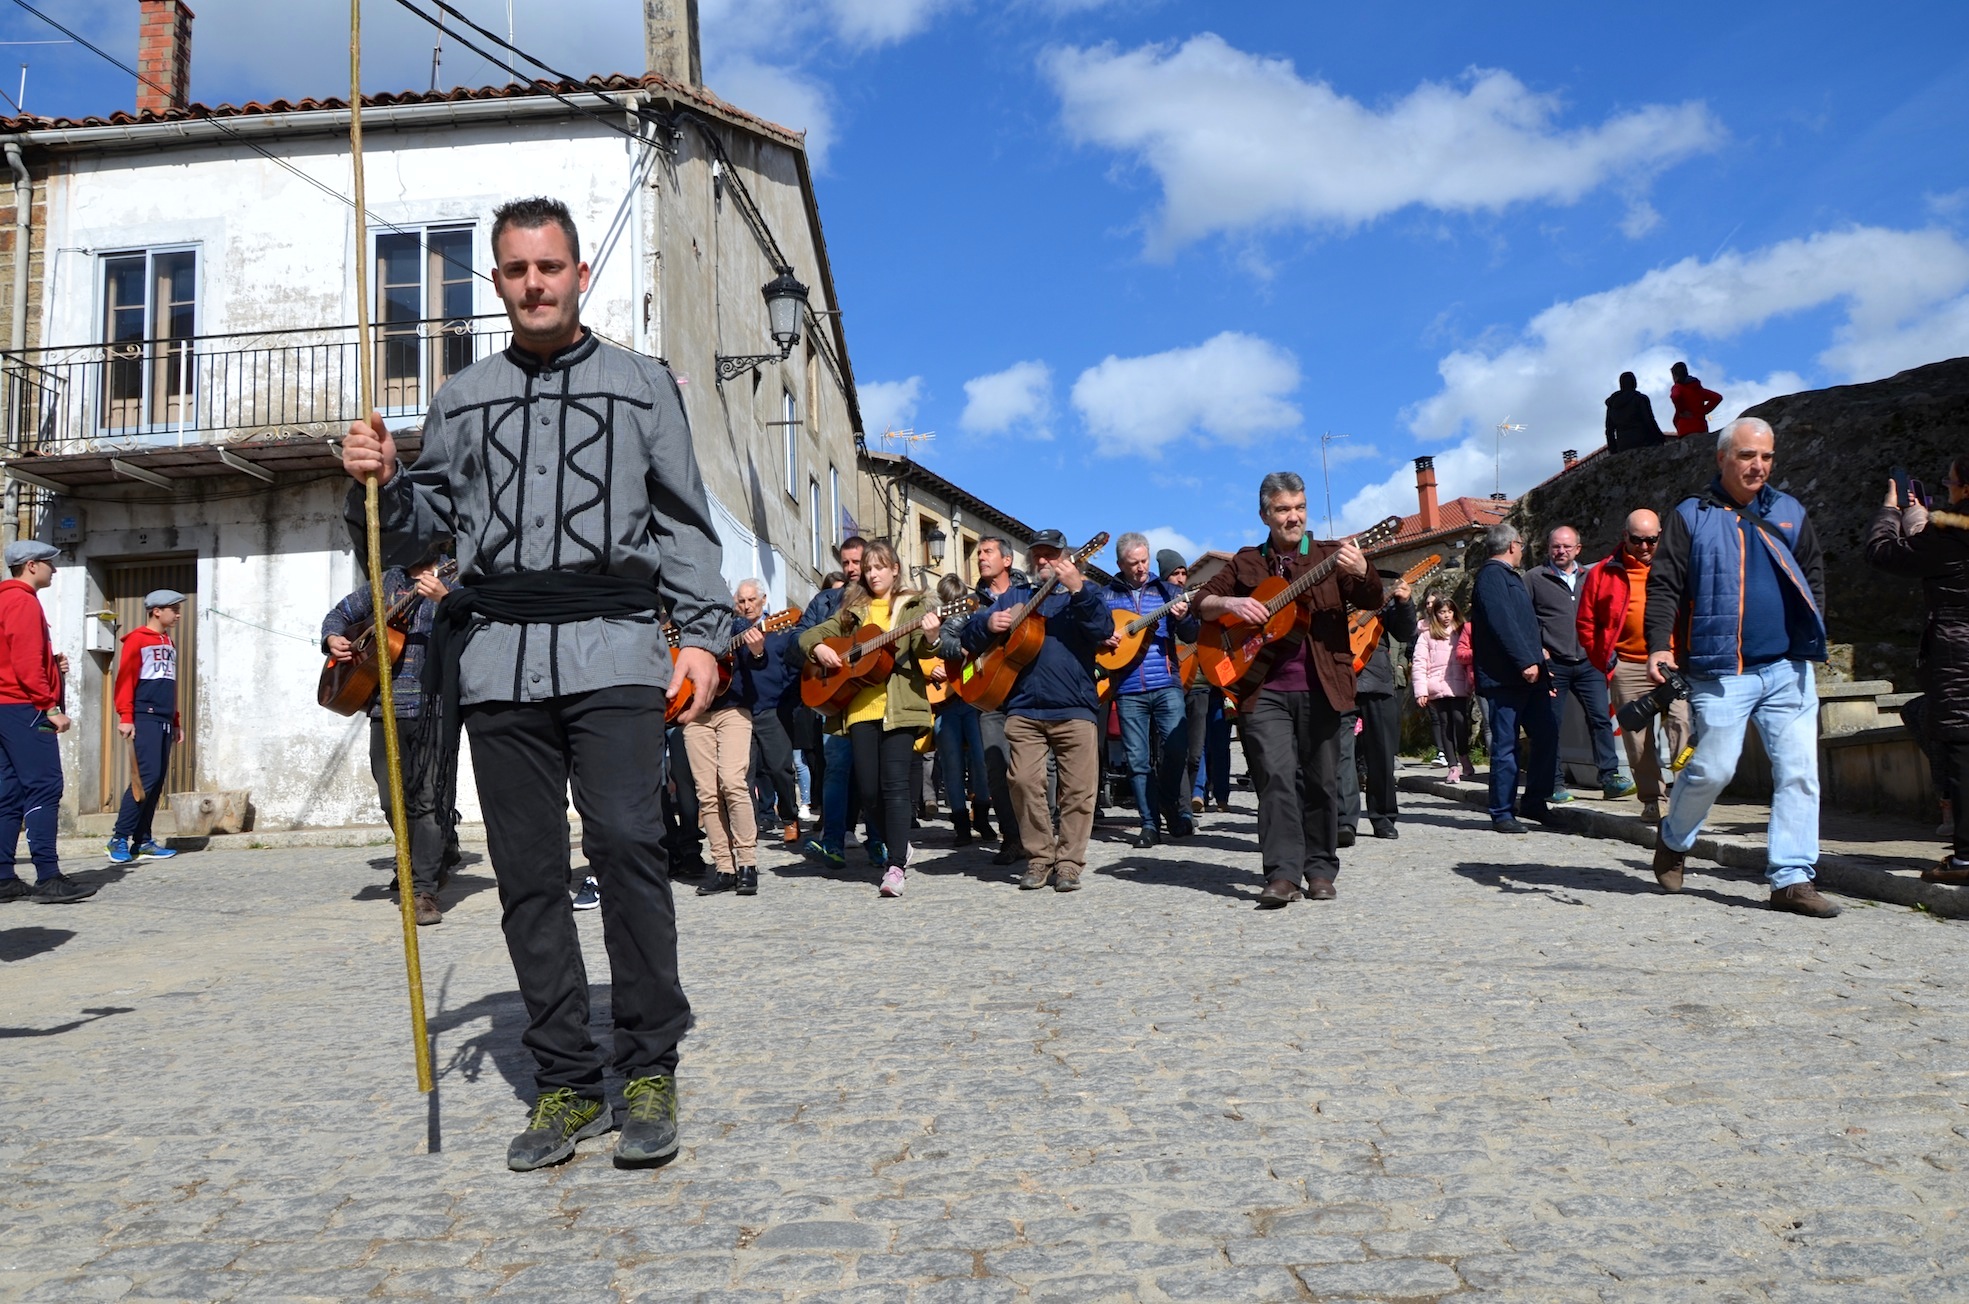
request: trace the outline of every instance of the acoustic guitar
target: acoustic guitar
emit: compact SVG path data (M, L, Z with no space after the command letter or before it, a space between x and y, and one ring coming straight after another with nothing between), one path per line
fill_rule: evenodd
M825 639L815 646L831 647L842 660L838 668L829 671L810 658L802 670L801 693L803 703L823 715L836 715L846 710L859 690L884 681L895 668L894 646L920 629L924 618L920 616L886 632L865 622L851 634ZM968 595L935 608L940 621L971 613L979 604L975 595Z
M1310 621L1310 609L1300 600L1338 567L1337 552L1290 582L1278 577L1267 577L1248 595L1266 606L1266 620L1248 624L1229 614L1205 623L1199 637L1197 654L1201 672L1209 682L1238 698L1262 685L1276 657L1300 644ZM1400 528L1400 518L1391 516L1353 537L1363 550L1393 536Z
M754 625L733 636L717 659L718 681L712 695L713 701L726 691L734 674L734 659L744 640L744 636ZM800 608L791 608L754 623L763 633L770 634L789 628L798 623L803 613ZM665 725L672 724L688 708L696 694L680 693L666 704ZM665 633L674 667L681 649L681 633L675 625L666 623Z
M352 646L349 660L328 659L319 674L317 693L318 704L344 717L363 713L380 686L380 666L377 655L376 625L373 619L351 627L347 636ZM383 624L390 668L394 670L402 661L406 640L406 629L417 602L424 600L412 589L388 607ZM451 560L438 570L438 577L446 582L456 577L458 564Z
M1356 611L1350 617L1349 634L1353 657L1354 674L1358 675L1372 657L1383 636L1384 624L1379 613ZM1444 564L1440 555L1432 555L1403 573L1400 583L1412 587L1433 575Z
M1118 608L1111 611L1115 636L1121 640L1115 649L1096 651L1096 664L1116 677L1122 676L1141 655L1157 624L1177 603L1190 601L1203 585L1197 584L1184 589L1178 597L1150 611L1137 615L1125 609Z
M1023 669L1038 655L1045 639L1045 618L1035 614L1040 603L1053 592L1059 580L1056 572L1037 586L1032 597L1015 609L1012 622L1004 632L995 634L985 648L975 655L957 690L963 699L981 711L1000 710ZM1104 547L1111 536L1102 531L1071 556L1072 565L1080 566Z

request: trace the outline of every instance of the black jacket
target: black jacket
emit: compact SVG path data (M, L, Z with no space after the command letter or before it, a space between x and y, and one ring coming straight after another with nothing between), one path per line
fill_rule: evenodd
M1867 562L1888 573L1921 580L1929 615L1920 646L1917 675L1921 689L1929 696L1926 713L1928 734L1935 739L1954 742L1969 741L1969 531L1930 525L1919 534L1906 535L1898 509L1878 508L1869 528L1865 550Z
M1480 692L1526 687L1522 673L1527 667L1543 666L1544 656L1539 624L1521 574L1500 558L1493 558L1479 568L1473 587L1470 619L1477 687Z
M1665 443L1664 435L1653 411L1651 400L1644 391L1623 389L1616 391L1606 399L1605 435L1610 453Z
M1576 571L1576 583L1570 586L1548 561L1526 572L1525 579L1532 605L1539 621L1543 646L1556 659L1574 664L1585 659L1578 635L1577 620L1579 593L1585 582L1585 567Z
M1418 634L1418 619L1413 603L1408 598L1389 601L1379 612L1383 625L1383 636L1357 677L1356 696L1393 696L1397 690L1390 648L1391 642L1405 648L1413 644Z

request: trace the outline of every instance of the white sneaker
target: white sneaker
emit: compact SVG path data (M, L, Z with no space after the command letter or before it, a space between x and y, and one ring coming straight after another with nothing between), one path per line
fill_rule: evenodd
M811 824L815 821L815 817L812 807L807 804L803 804L799 807L798 816L799 820L804 824Z
M887 898L900 897L903 893L905 876L903 868L891 866L886 872L880 885L880 895Z

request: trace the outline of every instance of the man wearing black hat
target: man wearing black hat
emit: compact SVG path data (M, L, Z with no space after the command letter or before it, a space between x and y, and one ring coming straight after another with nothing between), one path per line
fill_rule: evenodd
M177 649L169 633L183 616L184 593L162 588L145 595L146 622L124 637L115 678L114 692L118 734L131 742L136 776L144 793L139 800L134 786L125 790L107 851L111 863L173 858L178 852L158 845L152 838L153 817L165 784L172 745L183 737L177 697Z
M63 782L56 736L71 726L62 706L66 660L56 655L38 594L52 583L58 549L40 541L23 540L7 545L3 555L11 577L0 583L0 844L8 848L4 866L0 864L0 902L29 899L48 904L70 903L91 897L97 889L76 884L61 873L55 840ZM38 881L31 888L17 876L17 851L24 824Z
M1038 606L1035 614L1046 619L1046 634L1038 654L1020 672L1005 702L1006 736L1011 755L1010 784L1028 864L1019 886L1030 891L1052 883L1059 893L1080 889L1099 775L1100 704L1094 681L1094 654L1113 629L1104 601L1065 553L1066 540L1056 529L1036 535L1027 552L1041 582L1054 577L1059 585ZM991 608L966 620L961 642L968 653L980 653L998 635L1010 630L1017 609L1036 595L1035 586L1014 584L1004 591ZM1059 824L1056 834L1047 793L1048 756L1057 763Z
M1377 614L1384 632L1356 679L1356 711L1343 718L1340 734L1340 779L1342 806L1338 844L1343 847L1355 843L1362 812L1361 766L1364 761L1366 776L1366 812L1375 838L1395 839L1398 813L1395 762L1399 750L1400 712L1395 671L1396 649L1411 647L1419 632L1409 584L1399 582L1399 574L1381 572L1383 580L1395 580L1390 599Z

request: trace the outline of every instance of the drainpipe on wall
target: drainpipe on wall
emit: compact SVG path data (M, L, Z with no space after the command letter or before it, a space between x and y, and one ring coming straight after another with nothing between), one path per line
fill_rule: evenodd
M15 214L13 281L9 343L14 350L24 350L28 303L32 183L17 142L7 140L4 144L4 156L14 176ZM3 505L4 521L0 523L0 543L11 543L21 534L19 482L10 479L6 482ZM7 444L10 449L18 449L20 412L17 403L8 403Z

